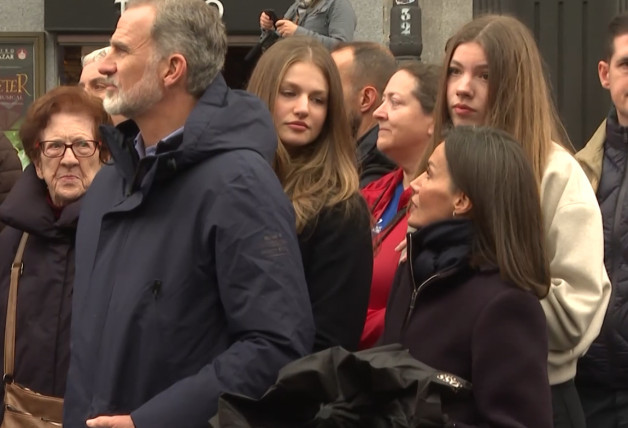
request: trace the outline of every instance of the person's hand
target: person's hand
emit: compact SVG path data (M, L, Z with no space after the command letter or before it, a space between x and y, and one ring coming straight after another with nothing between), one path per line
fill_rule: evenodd
M260 16L260 25L261 29L269 31L268 30L273 30L273 25L272 21L268 15L265 14L267 13L262 12Z
M282 19L276 22L276 28L278 33L283 37L289 37L294 35L298 26L293 22L289 20Z
M407 246L407 242L405 238L404 240L399 243L395 248L395 251L400 252L401 252L399 263L404 263L407 259L407 251L405 251Z
M87 420L86 425L91 428L136 428L132 420L130 415L118 415L116 416L102 416Z

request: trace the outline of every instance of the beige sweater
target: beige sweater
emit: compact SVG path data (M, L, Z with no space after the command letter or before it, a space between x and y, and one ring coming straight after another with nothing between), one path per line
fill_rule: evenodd
M548 374L551 385L562 383L575 377L577 359L584 354L600 331L610 296L611 286L604 265L604 244L601 214L595 194L584 172L576 160L559 145L554 144L554 149L549 158L541 183L541 201L552 282L548 296L541 303L547 318L549 343Z

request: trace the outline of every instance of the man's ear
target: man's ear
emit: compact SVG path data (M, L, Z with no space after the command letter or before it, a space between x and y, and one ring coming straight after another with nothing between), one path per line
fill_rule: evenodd
M466 194L460 191L458 191L454 199L454 212L456 216L463 216L467 215L471 212L473 204Z
M185 78L187 71L187 62L184 56L180 54L176 53L169 56L167 60L166 68L164 70L163 76L164 86L169 87L173 86L185 80Z
M362 88L360 96L360 112L365 113L376 108L380 99L378 92L374 87L369 85Z
M598 73L600 81L602 87L608 89L610 88L609 73L610 65L608 62L604 61L599 61L598 66Z

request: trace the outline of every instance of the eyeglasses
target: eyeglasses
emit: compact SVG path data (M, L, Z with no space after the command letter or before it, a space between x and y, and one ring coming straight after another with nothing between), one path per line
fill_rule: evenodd
M79 139L74 141L71 143L67 143L63 141L44 141L38 142L36 146L40 149L43 155L50 158L56 158L63 157L68 147L71 149L76 158L82 158L91 157L101 145L100 141Z

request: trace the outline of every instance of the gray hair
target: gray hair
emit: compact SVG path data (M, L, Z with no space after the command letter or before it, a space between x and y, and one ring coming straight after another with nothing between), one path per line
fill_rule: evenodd
M97 49L88 54L84 55L81 59L81 63L83 68L90 63L98 61L104 58L108 54L110 50L109 46L103 48Z
M223 67L227 49L227 39L225 27L216 8L207 4L202 0L130 0L127 5L127 9L138 6L147 5L155 7L156 15L151 35L156 47L156 51L162 58L174 53L180 53L186 58L188 73L187 91L194 96L200 96L211 83Z

